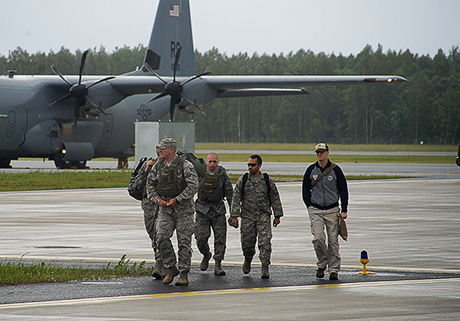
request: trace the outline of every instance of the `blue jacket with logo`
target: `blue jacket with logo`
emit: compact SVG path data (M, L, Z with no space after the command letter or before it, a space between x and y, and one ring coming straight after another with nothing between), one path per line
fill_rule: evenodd
M347 182L342 170L338 165L327 175L324 177L311 189L311 184L324 170L319 165L317 161L308 167L303 177L302 192L303 201L307 207L312 206L319 209L325 210L339 206L339 199L340 197L341 211L343 212L347 212L348 204L348 193ZM331 165L331 161L329 159L325 169Z

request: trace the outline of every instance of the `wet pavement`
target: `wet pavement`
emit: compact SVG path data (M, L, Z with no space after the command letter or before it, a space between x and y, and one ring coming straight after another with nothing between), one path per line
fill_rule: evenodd
M150 277L128 278L96 282L77 282L0 287L0 320L50 320L67 318L81 320L222 320L248 319L279 320L321 320L360 319L395 320L447 320L460 319L460 228L460 177L435 177L369 181L349 181L350 203L348 224L350 237L348 242L341 241L342 270L337 281L315 279L315 262L308 217L300 197L301 184L297 183L278 183L285 212L280 224L274 231L271 276L269 280L260 280L260 266L256 257L251 273L245 276L241 271L242 258L238 230L229 227L227 254L223 265L228 274L222 278L213 275L213 265L204 273L197 268L201 257L193 241L193 263L189 287L166 286ZM87 266L117 262L124 254L135 263L145 260L152 265L152 254L139 203L128 196L125 189L98 189L0 193L0 259L4 262L13 259L33 260ZM363 266L359 263L361 250L368 250L370 262L366 268L375 275L358 275Z

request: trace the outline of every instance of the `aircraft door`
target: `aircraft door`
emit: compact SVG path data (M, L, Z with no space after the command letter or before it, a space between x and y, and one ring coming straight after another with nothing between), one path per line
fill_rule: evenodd
M13 136L15 128L16 119L16 115L14 111L11 111L8 113L7 120L6 136L9 137Z
M0 114L0 149L5 157L17 157L17 150L19 146L23 143L24 139L25 130L27 126L27 111L16 110L11 110L4 114Z

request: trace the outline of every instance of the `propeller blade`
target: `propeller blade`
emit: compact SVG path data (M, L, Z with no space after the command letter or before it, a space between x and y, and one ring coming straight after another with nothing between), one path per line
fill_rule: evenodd
M197 75L194 76L190 78L181 84L182 86L186 84L191 81L201 77L202 76L210 74L212 72L204 72L204 73Z
M175 55L174 67L173 74L173 82L175 82L177 70L178 63L179 61L182 48L183 47L179 47L176 52Z
M88 103L93 107L94 107L98 108L97 104L96 104L93 102L87 97L85 98Z
M158 95L150 99L146 102L143 104L147 104L153 101L163 97L168 95L164 92L163 92Z
M72 84L66 79L65 78L55 65L53 64L51 67L51 68L55 74L56 74L63 80L71 87L72 87Z
M160 77L151 67L148 63L145 63L144 66L149 72L155 76L165 84L167 84L167 82Z
M74 108L74 124L76 127L77 121L77 120L80 116L80 109L81 107L79 101L77 101Z
M173 97L171 97L170 102L170 117L169 121L171 122L173 121L173 117L175 109L175 102Z
M72 97L72 95L70 94L68 94L64 96L49 104L48 107L56 104L60 102L68 99Z
M182 99L183 99L188 102L188 103L192 105L200 111L203 115L207 115L200 107L190 100L184 96L182 94Z
M92 84L86 87L88 89L100 83L117 77L114 76L110 76L99 80Z
M106 116L107 116L107 115L104 110L100 107L97 107L97 109L101 112Z
M82 55L81 60L80 66L79 69L79 80L78 84L80 85L81 83L82 75L85 64L85 63L89 50L85 50Z

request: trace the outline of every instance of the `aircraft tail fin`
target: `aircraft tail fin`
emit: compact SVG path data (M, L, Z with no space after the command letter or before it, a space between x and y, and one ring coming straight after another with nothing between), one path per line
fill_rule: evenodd
M177 68L176 76L191 76L196 75L195 61L191 23L190 9L189 0L160 0L147 52L144 59L144 63L147 62L160 76L173 76L175 54L178 48L182 47L180 58Z

